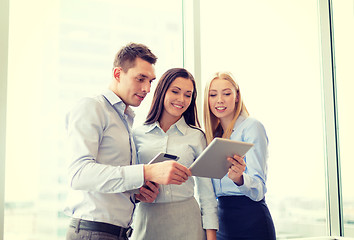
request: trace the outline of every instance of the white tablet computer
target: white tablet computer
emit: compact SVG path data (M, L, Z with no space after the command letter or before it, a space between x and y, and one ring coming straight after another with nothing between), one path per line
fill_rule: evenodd
M227 161L227 157L230 157L234 155L244 156L247 152L254 144L226 139L222 138L214 138L213 140L200 155L189 168L194 176L213 178L221 179L226 175L231 164Z

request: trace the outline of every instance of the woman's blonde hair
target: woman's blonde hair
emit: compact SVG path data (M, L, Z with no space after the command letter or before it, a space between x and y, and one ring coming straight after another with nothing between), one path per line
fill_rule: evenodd
M215 137L220 137L229 139L231 135L236 121L240 114L244 114L248 116L249 114L241 97L240 89L238 85L235 81L231 73L229 72L216 72L212 77L207 83L205 88L204 97L203 117L206 137L208 145ZM235 112L234 117L229 125L225 131L223 131L221 126L220 121L211 111L209 105L209 93L211 84L214 79L221 79L229 81L235 88L238 99L238 101L235 108ZM222 132L222 137L221 135Z

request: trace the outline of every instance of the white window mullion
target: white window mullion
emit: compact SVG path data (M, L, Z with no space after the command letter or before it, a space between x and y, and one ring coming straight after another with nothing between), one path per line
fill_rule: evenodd
M338 120L337 115L336 83L335 74L334 44L333 41L333 30L331 0L318 0L319 7L320 27L321 57L322 84L323 96L325 144L326 172L326 183L328 216L327 217L328 228L330 236L344 236L343 227L342 202L340 165L339 146Z
M198 117L201 124L202 114L203 89L201 77L201 48L200 17L200 0L196 0L192 1L183 0L183 27L184 47L183 46L184 55L183 53L184 61L183 59L184 66L182 66L192 73L195 79L198 95L197 99Z
M8 59L8 39L9 17L9 0L0 1L0 58L0 240L3 240L4 236L4 203L5 181L5 165L6 133L6 113L7 91L7 81Z

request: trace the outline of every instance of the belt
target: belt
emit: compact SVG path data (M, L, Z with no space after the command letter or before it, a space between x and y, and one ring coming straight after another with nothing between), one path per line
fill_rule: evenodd
M76 229L76 232L79 232L79 230L87 230L92 231L103 232L118 236L119 237L130 237L132 233L132 228L125 228L118 226L106 223L100 222L91 221L79 219L74 219L74 217L71 221L69 226Z

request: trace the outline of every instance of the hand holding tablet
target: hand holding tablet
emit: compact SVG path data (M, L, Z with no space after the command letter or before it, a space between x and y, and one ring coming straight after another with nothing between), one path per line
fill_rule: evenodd
M194 176L213 178L221 179L225 176L228 170L231 165L231 163L227 161L227 157L232 157L236 155L243 157L254 144L226 139L222 138L214 138L213 140L207 147L199 156L189 168Z

